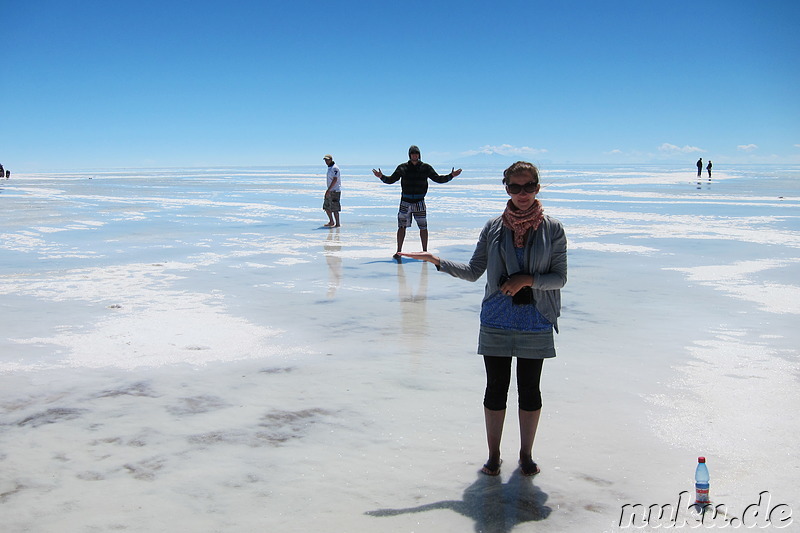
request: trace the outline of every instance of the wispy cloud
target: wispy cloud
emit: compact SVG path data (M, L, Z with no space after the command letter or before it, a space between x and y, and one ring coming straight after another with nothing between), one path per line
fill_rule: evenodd
M800 144L794 144L794 147L799 148L800 148Z
M751 152L759 148L756 144L748 144L746 145L739 145L737 146L737 150L743 152Z
M682 147L672 144L668 143L664 143L657 149L661 152L668 153L682 154L686 154L696 152L700 152L702 153L707 151L698 147L686 145Z
M498 154L506 156L509 155L533 155L547 153L547 149L540 149L524 146L520 147L507 144L501 145L485 145L476 150L470 150L463 153L463 154L468 156L480 154Z
M624 153L619 149L613 149L613 150L606 152L604 152L604 154L609 155L616 155Z

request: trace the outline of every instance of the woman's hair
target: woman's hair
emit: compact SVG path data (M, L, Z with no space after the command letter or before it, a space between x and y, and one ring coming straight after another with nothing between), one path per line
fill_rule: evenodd
M537 167L531 163L524 161L517 161L507 168L503 173L503 183L507 184L512 176L519 174L526 173L531 175L534 183L539 184L539 172Z

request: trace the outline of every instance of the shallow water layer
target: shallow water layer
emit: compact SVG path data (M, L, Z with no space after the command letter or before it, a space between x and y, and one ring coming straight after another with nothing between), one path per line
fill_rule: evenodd
M0 466L0 511L7 531L309 531L600 531L617 529L623 504L673 504L681 491L690 490L696 456L708 457L713 499L736 517L764 491L798 512L797 408L800 235L800 173L797 168L756 167L716 173L712 182L671 168L544 168L542 199L547 213L563 221L570 241L570 268L557 344L558 357L546 363L542 382L544 407L534 455L543 472L533 479L520 477L514 458L519 443L511 393L503 449L506 458L500 478L487 478L476 473L485 458L482 416L483 368L475 350L482 281L471 285L416 261L393 263L398 187L383 185L364 168L343 169L342 228L323 228L324 169L315 168L122 170L21 175L0 184L0 307ZM432 250L448 258L467 261L484 221L500 213L507 198L499 185L500 169L470 169L447 185L432 185L427 199ZM419 249L416 228L411 228L404 249Z

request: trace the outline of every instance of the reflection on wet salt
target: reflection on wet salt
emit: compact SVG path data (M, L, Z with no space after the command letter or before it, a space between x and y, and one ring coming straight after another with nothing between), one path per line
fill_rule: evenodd
M706 285L727 293L734 297L759 304L762 310L779 314L789 313L800 314L800 286L754 280L755 277L768 270L785 271L791 268L796 268L800 263L800 257L782 260L770 259L762 259L750 261L740 261L730 264L664 269L683 272L689 280L701 284Z
M340 240L340 228L332 228L325 240L323 251L328 268L329 278L327 294L327 299L333 299L342 281L342 259L340 254L342 247Z
M397 264L398 297L400 304L402 337L404 341L404 346L412 356L413 361L418 362L419 358L425 355L425 347L428 343L430 332L428 320L427 305L428 279L429 265L426 261L412 266L408 266L404 264ZM409 283L406 268L419 269L418 279L414 282Z
M239 170L114 172L92 176L38 176L5 191L0 232L0 329L0 510L4 531L126 531L142 533L161 531L410 531L577 532L606 530L618 515L620 502L656 501L691 488L691 470L698 455L709 455L731 506L767 487L778 497L793 493L796 475L774 458L793 454L799 422L790 416L797 402L797 313L800 235L796 173L785 179L721 172L713 190L695 191L693 180L672 169L581 169L551 169L543 175L545 211L563 221L570 241L570 281L565 289L559 352L543 377L545 408L534 452L545 473L531 480L509 470L510 478L473 477L485 454L481 399L484 375L474 346L483 281L468 285L417 261L394 264L397 195L369 176L351 172L347 226L317 232L319 207L307 202L319 196L318 168L302 172ZM472 176L431 191L431 245L443 256L467 262L486 218L498 215L506 201L495 171ZM517 435L508 431L502 453L517 453ZM54 216L42 221L42 205Z

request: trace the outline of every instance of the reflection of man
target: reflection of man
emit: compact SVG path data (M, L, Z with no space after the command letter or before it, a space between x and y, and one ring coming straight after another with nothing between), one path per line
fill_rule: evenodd
M702 158L699 158L696 164L697 168L697 177L701 177L703 166Z
M401 252L407 228L411 226L411 217L415 219L419 228L422 247L423 252L427 250L428 238L425 198L428 187L428 178L437 183L446 183L461 173L462 169L452 170L448 175L438 175L431 165L421 161L419 148L413 144L409 149L409 161L398 166L391 176L384 175L380 169L373 169L373 174L385 183L391 184L401 180L401 198L398 215L397 248L397 253L393 256L396 261L401 262L399 252Z
M339 167L334 162L332 156L328 154L323 159L328 167L327 176L327 187L323 204L323 208L329 218L329 222L323 226L327 227L340 227L340 216L341 206L340 202L341 192L341 180Z
M401 315L401 329L403 337L403 345L414 358L414 363L417 363L421 355L427 353L426 344L429 338L428 331L428 319L426 309L428 282L428 265L424 262L421 269L416 295L408 283L403 265L398 265L398 284Z
M329 299L333 298L341 282L342 276L342 260L339 254L341 247L339 232L341 230L337 229L329 232L324 247L324 253L329 270L329 281L327 295Z

